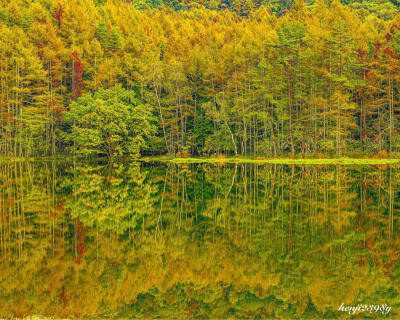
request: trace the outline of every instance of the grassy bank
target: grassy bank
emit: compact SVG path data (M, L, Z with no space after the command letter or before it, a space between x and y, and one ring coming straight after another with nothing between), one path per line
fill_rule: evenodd
M177 163L246 163L269 164L296 164L300 165L304 164L307 165L330 164L357 165L364 165L395 164L400 163L400 159L359 159L347 158L325 159L291 159L287 158L277 159L268 159L258 158L254 159L248 158L175 158L171 159L161 158L149 158L145 160L151 161L155 161Z
M196 158L192 157L184 158L174 158L170 156L153 156L151 157L133 158L127 157L115 158L114 162L156 162L181 164L186 163L213 163L217 164L224 163L231 163L235 164L242 163L269 164L286 164L309 165L328 165L332 164L351 165L374 165L395 164L400 163L400 159L388 159L366 158L362 159L352 158L311 159L313 158L305 159L275 158L265 158L259 157L253 158L237 157L223 158L225 157ZM62 157L56 157L16 158L0 158L0 162L18 162L29 161L33 162L54 161L74 161L74 157L70 156L66 156ZM75 158L75 161L81 162L92 161L101 161L108 162L110 159L103 157L97 158Z

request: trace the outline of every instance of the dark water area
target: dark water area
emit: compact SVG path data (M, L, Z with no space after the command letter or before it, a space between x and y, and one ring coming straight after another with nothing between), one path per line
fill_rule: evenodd
M0 164L0 318L21 317L29 315L63 318L252 318L400 318L400 235L399 226L400 204L400 171L398 166L337 166L333 165L305 166L240 164L236 165L133 163L125 164L54 162L16 162ZM354 315L337 310L342 305L385 305L392 307L388 314L364 312Z

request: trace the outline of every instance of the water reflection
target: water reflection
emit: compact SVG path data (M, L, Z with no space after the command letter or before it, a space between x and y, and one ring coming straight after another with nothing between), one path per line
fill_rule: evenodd
M1 251L0 262L0 316L7 317L31 314L60 317L105 317L222 318L334 318L351 316L336 311L340 305L383 304L393 306L389 318L399 316L400 257L399 244L399 171L397 167L357 166L209 165L173 165L137 163L127 164L28 162L0 164Z

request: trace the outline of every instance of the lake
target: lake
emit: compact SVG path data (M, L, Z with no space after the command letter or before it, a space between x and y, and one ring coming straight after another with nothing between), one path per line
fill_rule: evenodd
M4 162L0 164L1 247L0 252L0 317L20 317L34 315L62 318L228 318L351 318L356 316L338 310L340 306L375 305L391 306L389 315L362 313L357 317L400 318L400 235L399 226L400 204L400 166L297 165L124 163L112 164L101 162L36 161L32 162Z

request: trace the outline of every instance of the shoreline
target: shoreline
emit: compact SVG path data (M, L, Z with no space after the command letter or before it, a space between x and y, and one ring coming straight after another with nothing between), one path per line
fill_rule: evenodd
M228 158L224 159L212 158L175 158L166 161L179 164L180 163L244 163L267 164L296 164L303 165L309 164L313 165L324 164L371 164L376 165L391 164L395 164L400 163L400 159L377 159L367 158L363 159L349 158L316 159L309 158L307 159L274 158L256 159Z
M400 159L358 158L324 158L320 159L310 158L299 159L283 158L265 158L261 157L251 158L229 157L225 158L208 158L190 157L184 158L160 156L154 156L150 157L145 157L137 158L123 157L115 159L118 162L123 162L127 161L132 162L157 162L166 163L185 164L196 163L221 164L225 163L236 164L242 163L265 164L284 164L288 165L292 164L303 165L327 165L332 164L355 165L381 165L396 164L400 163ZM35 162L58 161L74 161L73 156L66 156L64 157L44 157L22 158L0 158L0 162ZM109 161L109 159L104 157L92 158L80 158L78 157L74 159L81 162L92 161Z

